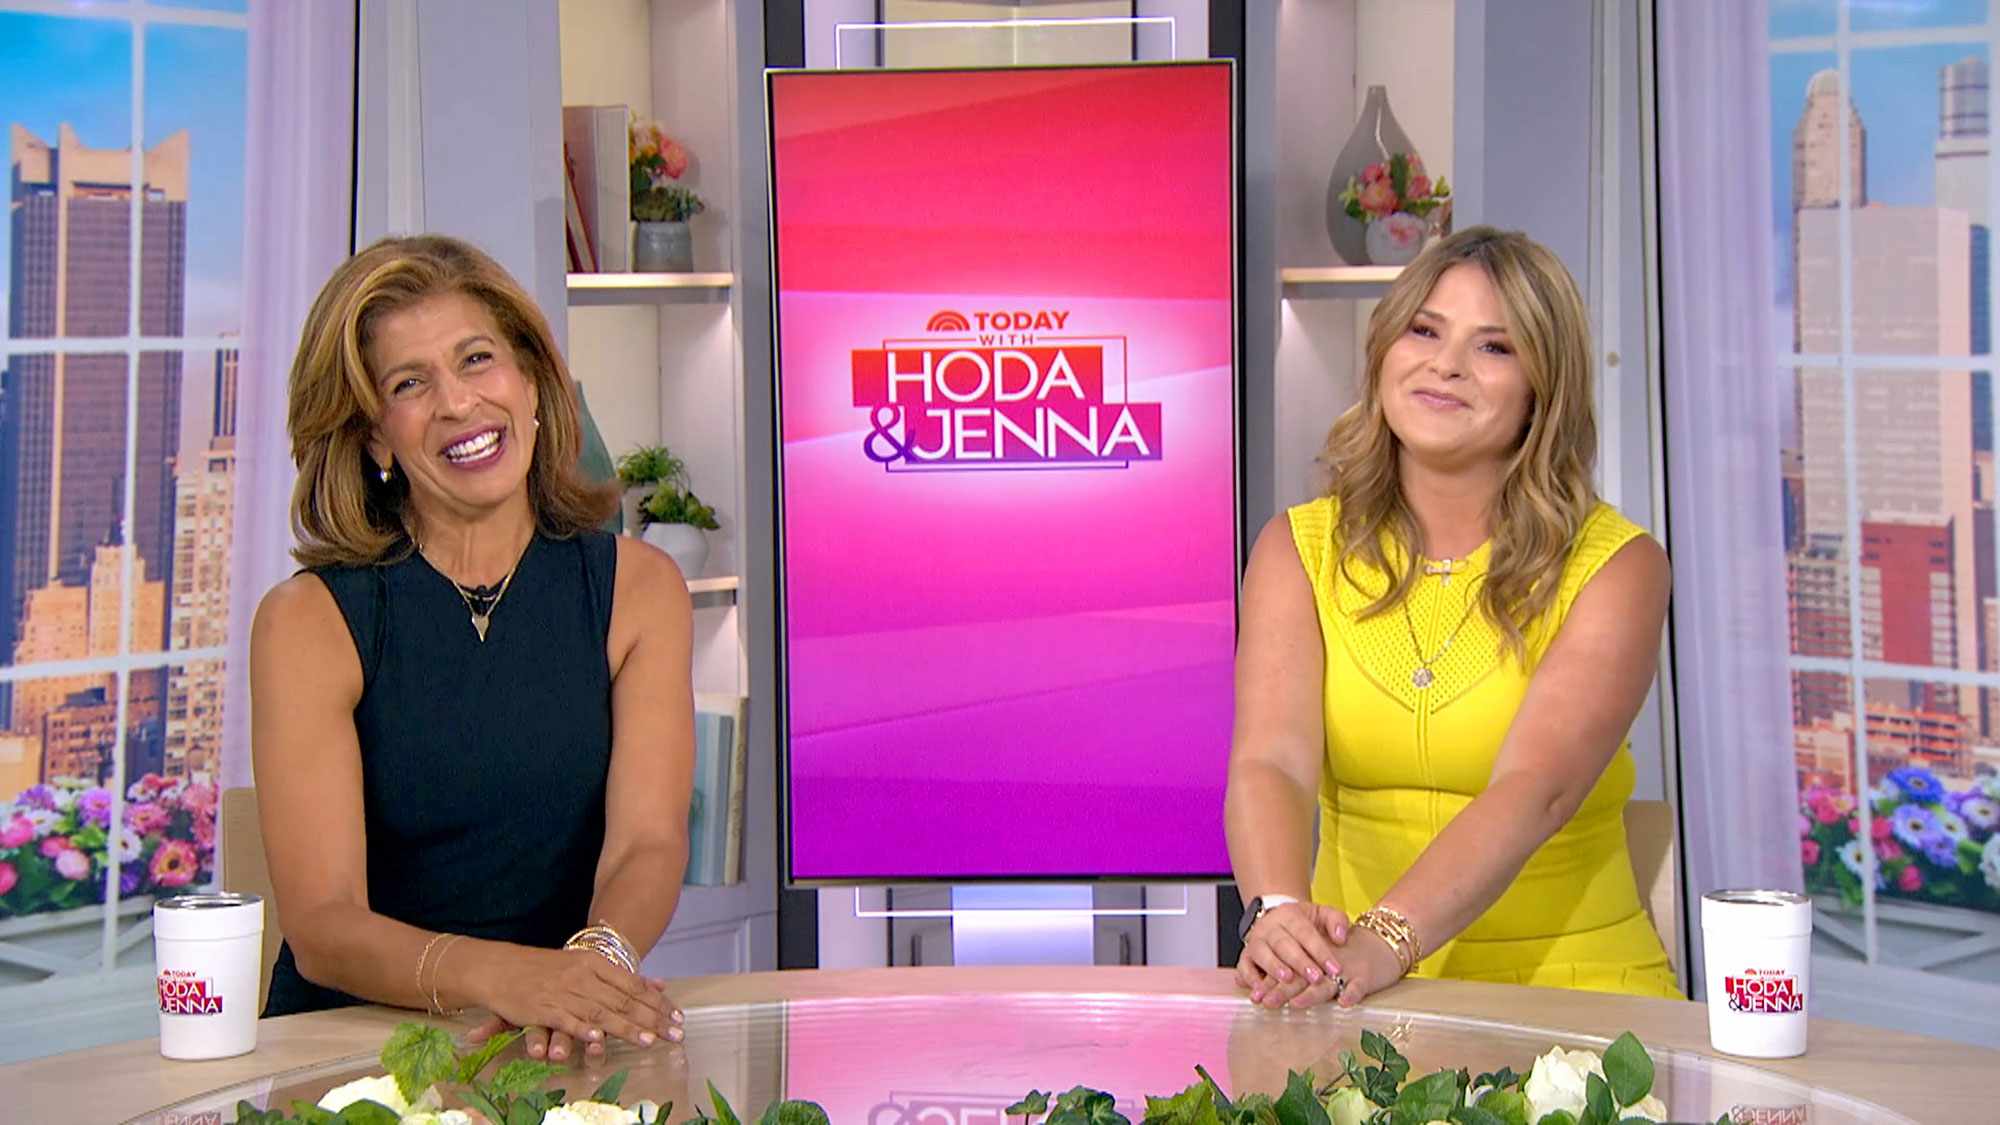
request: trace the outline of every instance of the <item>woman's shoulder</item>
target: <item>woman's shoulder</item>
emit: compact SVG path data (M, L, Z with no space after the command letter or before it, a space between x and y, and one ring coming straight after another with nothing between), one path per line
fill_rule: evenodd
M678 565L668 553L638 537L626 535L607 536L613 543L610 549L615 553L616 577L614 609L620 611L630 607L648 617L686 607L689 600L687 582Z
M1611 560L1632 546L1635 560L1641 555L1648 557L1636 564L1647 572L1664 567L1665 552L1645 529L1610 504L1599 500L1586 517L1572 540L1570 553L1564 565L1561 598L1565 608Z

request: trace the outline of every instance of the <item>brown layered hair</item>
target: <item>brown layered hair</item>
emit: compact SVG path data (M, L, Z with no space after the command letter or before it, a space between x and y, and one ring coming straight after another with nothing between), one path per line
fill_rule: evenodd
M1366 617L1394 609L1415 583L1422 534L1400 486L1400 443L1387 423L1379 391L1386 354L1406 331L1443 273L1462 264L1476 265L1492 283L1503 307L1508 332L1530 389L1527 423L1509 456L1490 517L1492 550L1480 598L1482 615L1502 634L1503 647L1518 660L1525 654L1524 634L1555 599L1572 542L1597 501L1591 474L1597 444L1588 313L1574 280L1555 254L1521 234L1479 225L1456 233L1428 247L1402 271L1370 315L1359 401L1335 422L1322 454L1339 508L1335 539L1342 574L1357 559L1390 577L1389 586L1361 614ZM1403 546L1402 557L1393 567L1385 550L1385 538Z
M565 538L603 523L617 507L616 489L587 481L577 469L582 443L581 412L570 376L544 316L524 290L492 258L466 242L442 235L382 239L350 258L336 270L313 303L289 377L288 427L298 473L290 513L297 544L292 553L302 565L368 565L403 556L415 538L406 477L400 472L384 483L367 449L385 405L365 360L371 335L382 318L439 296L459 293L480 303L492 316L538 394L537 421L527 487L539 531Z

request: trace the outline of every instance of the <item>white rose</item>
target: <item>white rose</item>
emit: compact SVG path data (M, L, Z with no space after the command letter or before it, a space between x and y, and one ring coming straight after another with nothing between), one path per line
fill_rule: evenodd
M1582 1117L1586 1103L1587 1077L1592 1074L1603 1075L1601 1058L1589 1051L1567 1051L1554 1046L1548 1053L1536 1059L1521 1091L1529 1104L1528 1120L1538 1122L1544 1115L1564 1109L1576 1117Z
M337 1113L349 1105L363 1100L375 1102L401 1115L438 1109L441 1105L441 1097L434 1087L426 1089L413 1104L405 1100L394 1078L386 1075L355 1080L328 1091L317 1103L319 1108Z
M542 1121L542 1125L637 1125L639 1118L635 1112L609 1103L584 1101L576 1101L557 1107L547 1112Z
M1666 1106L1660 1098L1650 1094L1638 1102L1621 1110L1618 1116L1621 1121L1635 1117L1654 1122L1665 1122L1667 1118Z
M1336 1090L1325 1106L1333 1125L1360 1125L1380 1108L1370 1101L1355 1087L1347 1086Z

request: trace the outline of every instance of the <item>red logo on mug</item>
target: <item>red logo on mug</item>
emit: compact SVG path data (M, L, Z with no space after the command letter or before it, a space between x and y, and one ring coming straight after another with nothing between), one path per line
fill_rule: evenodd
M224 1000L211 980L197 978L192 972L181 970L164 970L156 978L160 1012L164 1014L185 1015L205 1015L222 1014Z
M1777 970L1760 970L1752 969L1739 976L1725 976L1725 991L1731 1011L1753 1013L1796 1013L1804 1011L1805 995L1796 976Z

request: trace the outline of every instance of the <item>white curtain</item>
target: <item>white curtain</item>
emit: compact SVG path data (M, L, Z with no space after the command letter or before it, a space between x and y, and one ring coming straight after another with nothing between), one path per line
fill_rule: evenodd
M1692 941L1689 978L1701 988L1698 895L1722 887L1800 888L1802 883L1789 701L1787 609L1780 482L1782 383L1772 353L1774 305L1766 4L1760 0L1660 0L1657 27L1663 347L1669 475L1669 545L1674 575L1673 643L1681 784L1680 802Z
M355 6L349 3L260 0L250 11L249 105L245 185L245 318L240 361L238 455L231 571L230 635L221 772L225 786L250 783L249 631L257 603L270 587L292 573L289 497L295 476L286 429L286 379L306 313L320 286L350 251L354 137Z

